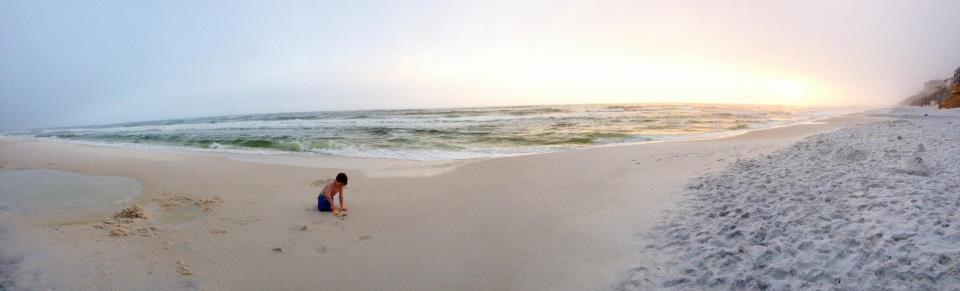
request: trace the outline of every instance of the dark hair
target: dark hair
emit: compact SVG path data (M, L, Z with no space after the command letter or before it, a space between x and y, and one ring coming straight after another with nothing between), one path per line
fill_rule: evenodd
M343 185L347 185L348 181L348 178L346 174L344 173L338 173L335 179L337 182L341 182Z

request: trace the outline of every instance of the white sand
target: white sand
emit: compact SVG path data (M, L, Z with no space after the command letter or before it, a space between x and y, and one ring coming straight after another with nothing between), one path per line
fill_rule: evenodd
M872 121L861 116L754 132L724 139L625 146L447 164L283 156L274 158L127 149L31 140L0 139L0 173L22 169L55 169L89 175L130 177L143 185L142 194L123 206L142 205L148 213L148 219L116 219L107 211L95 219L76 218L71 221L11 211L0 211L0 254L3 273L16 288L35 289L60 288L96 290L119 289L195 289L218 290L263 289L388 290L584 290L609 286L621 274L642 259L636 250L645 244L634 235L659 222L661 210L673 205L691 179L726 167L732 161L772 152L810 135ZM316 180L329 178L343 169L351 176L345 197L351 212L344 222L315 210Z
M784 290L799 289L882 290L955 290L960 287L960 133L960 111L936 111L914 108L898 108L885 115L896 119L815 136L772 154L739 161L723 172L701 178L690 184L684 201L664 222L646 235L652 243L641 252L649 258L624 275L616 289L763 289Z

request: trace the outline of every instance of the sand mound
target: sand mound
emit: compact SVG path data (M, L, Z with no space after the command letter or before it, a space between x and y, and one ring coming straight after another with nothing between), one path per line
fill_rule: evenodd
M903 157L900 162L897 169L899 172L911 175L924 176L928 176L931 170L920 155L926 151L925 145L921 143L913 150L913 154Z
M137 205L132 206L127 208L122 209L121 211L114 215L115 218L136 219L147 219L148 217L146 212L141 206Z
M112 229L110 231L110 235L116 237L127 236L131 234L129 230L119 224Z
M153 200L156 202L165 210L169 210L173 208L185 206L194 206L199 208L204 211L210 211L224 202L219 196L202 197L197 197L184 193L165 193L162 197Z
M208 211L212 209L223 202L223 201L220 197L215 196L213 197L200 198L193 203L204 211Z
M960 286L960 193L960 130L945 123L949 119L922 119L881 123L845 129L812 137L771 155L736 163L724 172L700 178L689 186L687 197L663 223L646 235L652 243L640 251L645 260L626 273L614 288L647 290L664 288L688 290L713 289L756 290L828 289L851 290L951 290ZM868 159L867 153L883 153L883 159ZM824 154L834 152L833 158Z
M148 216L145 210L140 205L134 205L120 211L112 216L105 219L99 224L93 225L93 227L101 229L108 230L110 236L117 237L123 237L137 234L143 236L152 237L160 230L156 227L152 226L144 226L151 224L146 220Z
M903 173L911 175L923 176L927 176L930 174L930 170L919 155L913 155L902 160L899 165L898 170Z
M143 223L138 223L132 219L120 219L108 218L101 223L93 226L94 227L100 229L108 230L110 236L117 237L123 237L136 234L141 236L150 237L154 236L161 230L154 226L143 226Z

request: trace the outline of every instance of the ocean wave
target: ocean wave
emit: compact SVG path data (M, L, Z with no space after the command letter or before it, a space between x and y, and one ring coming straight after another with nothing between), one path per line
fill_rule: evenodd
M324 154L346 156L413 159L418 160L474 158L558 151L604 145L652 141L679 140L709 136L717 136L839 115L845 111L775 106L636 104L608 105L525 106L445 109L344 111L340 112L310 112L227 116L181 119L80 127L55 128L3 133L7 135L36 137L120 145L143 145L231 152Z

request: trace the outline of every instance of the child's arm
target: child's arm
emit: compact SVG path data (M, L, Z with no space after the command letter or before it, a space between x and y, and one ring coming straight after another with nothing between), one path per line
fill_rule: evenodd
M348 210L344 205L344 189L341 188L339 197L340 209L345 211Z

